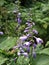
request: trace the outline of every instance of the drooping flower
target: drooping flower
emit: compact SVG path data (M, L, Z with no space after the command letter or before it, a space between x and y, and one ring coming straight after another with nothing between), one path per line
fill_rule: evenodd
M3 35L4 34L1 30L0 33L0 35Z
M38 34L38 31L37 30L33 30L33 31L34 34Z
M41 38L36 38L36 42L39 44L40 42L40 44L44 42L43 41Z
M20 53L24 53L24 51L20 46Z
M37 44L36 45L34 42L33 47L36 48Z
M36 40L37 44L39 44L43 43L43 40L40 38L38 38L34 36L33 38Z
M21 23L21 19L19 17L17 19L19 25Z
M20 39L20 40L25 41L27 38L27 36L23 35L25 36L21 36Z
M32 44L29 42L25 42L24 45L28 47L29 46Z

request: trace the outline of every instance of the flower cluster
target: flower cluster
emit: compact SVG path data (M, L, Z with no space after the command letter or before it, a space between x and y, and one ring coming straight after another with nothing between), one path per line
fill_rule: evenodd
M26 25L26 28L25 27L24 34L23 35L19 37L19 40L20 40L17 46L15 46L13 49L15 49L18 48L18 53L17 53L19 57L21 55L25 56L25 57L28 57L30 53L32 54L33 57L36 58L36 52L35 52L36 47L39 44L43 43L43 40L41 38L36 37L35 35L38 35L38 31L37 30L33 29L33 26L35 26L35 23L29 20L28 19L25 25ZM20 13L18 14L18 22L20 24L21 20L20 20L20 15L21 15ZM31 51L31 48L32 48L32 51ZM33 39L33 38L35 38ZM35 39L35 40L34 40ZM36 42L35 42L36 41Z

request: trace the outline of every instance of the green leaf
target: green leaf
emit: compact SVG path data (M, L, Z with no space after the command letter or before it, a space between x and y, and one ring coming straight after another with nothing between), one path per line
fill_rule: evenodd
M0 0L0 6L1 6L6 2L4 0Z
M15 37L7 37L7 38L5 37L4 40L0 43L0 49L2 49L2 50L8 50L11 48L16 44L16 38ZM6 38L6 39L5 38Z
M49 46L49 41L47 41L46 46L46 47Z
M29 58L28 57L20 56L17 61L17 65L29 65Z
M49 55L49 48L46 48L42 50L38 53L42 54L46 54Z
M0 65L4 63L5 63L6 60L8 60L8 58L4 58L1 54L0 57Z
M49 56L44 54L39 54L41 55L37 55L36 61L36 65L49 65Z

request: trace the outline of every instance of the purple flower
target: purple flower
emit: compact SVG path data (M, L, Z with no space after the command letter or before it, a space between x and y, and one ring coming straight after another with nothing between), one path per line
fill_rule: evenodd
M38 34L38 31L37 30L33 30L33 33Z
M25 33L30 31L28 30L24 30Z
M25 42L24 45L28 47L29 46L32 44L29 42Z
M17 19L19 25L21 23L21 19L19 17Z
M40 38L38 38L34 36L34 38L35 38L37 43L39 44L43 43L43 40Z
M24 53L24 51L20 46L20 53Z
M32 27L32 23L29 21L27 22L26 23L28 27Z
M22 53L22 55L25 55L23 56L28 57L28 53L26 52Z
M0 35L3 35L4 33L0 31Z
M28 23L28 27L32 27L32 24L30 23Z
M37 45L34 43L33 46L35 49Z
M20 40L25 41L27 38L27 36L23 35L25 36L21 36L20 39Z
M31 37L31 34L27 34L27 37Z
M40 42L40 44L44 42L43 41L41 38L36 38L36 42L39 44Z
M27 51L29 54L30 50L30 47L27 47Z

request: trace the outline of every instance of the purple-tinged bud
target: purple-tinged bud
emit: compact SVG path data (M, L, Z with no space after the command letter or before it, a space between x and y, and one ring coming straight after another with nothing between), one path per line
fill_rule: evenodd
M17 18L18 24L22 23L21 22L21 19L19 18Z
M20 39L20 40L25 41L27 38L27 36L23 35L25 36L21 36Z
M0 31L0 35L3 35L4 33Z
M33 58L36 58L36 52L33 52Z
M34 43L33 46L35 49L37 45Z
M33 31L34 34L38 34L38 31L37 30L33 30Z
M36 53L34 48L33 46L33 50L32 54L33 58L36 58Z
M27 47L27 51L29 54L30 50L30 47Z

